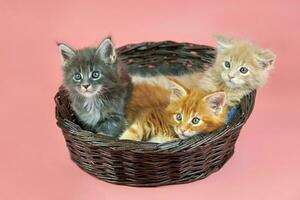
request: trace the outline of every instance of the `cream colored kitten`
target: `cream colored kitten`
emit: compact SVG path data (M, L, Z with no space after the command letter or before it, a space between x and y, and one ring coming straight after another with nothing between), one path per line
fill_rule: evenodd
M221 36L215 36L218 46L218 52L215 64L204 73L196 73L191 75L187 75L177 78L188 86L196 84L200 88L206 91L211 92L220 90L224 90L227 96L226 102L228 106L233 106L239 103L241 99L252 91L262 86L266 82L275 60L275 55L270 50L258 48L250 42L231 39Z

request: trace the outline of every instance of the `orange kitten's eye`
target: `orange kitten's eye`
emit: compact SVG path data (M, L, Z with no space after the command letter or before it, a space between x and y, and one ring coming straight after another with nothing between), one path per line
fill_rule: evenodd
M193 125L195 125L199 124L200 120L200 118L196 117L194 117L191 122L192 122Z
M231 67L231 63L228 61L224 61L223 65L225 69L229 69Z
M182 119L182 115L179 113L178 112L175 116L175 118L179 123Z

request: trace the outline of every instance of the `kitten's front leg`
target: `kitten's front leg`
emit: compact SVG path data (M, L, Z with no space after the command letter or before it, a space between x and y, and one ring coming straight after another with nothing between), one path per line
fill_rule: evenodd
M97 128L96 127L96 132L100 134L108 135L113 137L117 137L121 134L124 129L125 125L125 120L124 116L120 115L114 115L104 121L99 122L99 124Z
M143 131L141 127L140 127L136 124L132 124L120 137L119 139L123 140L127 140L142 141L143 137Z
M159 143L163 143L171 141L178 140L179 138L167 136L159 135L158 135L151 137L148 141L148 142Z

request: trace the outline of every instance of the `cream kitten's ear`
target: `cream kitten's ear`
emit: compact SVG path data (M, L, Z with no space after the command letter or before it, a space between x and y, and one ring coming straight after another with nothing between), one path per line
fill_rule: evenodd
M274 53L269 50L260 50L257 54L256 59L259 65L265 69L269 70L270 69L271 69L275 61L276 57Z
M207 104L210 109L217 115L220 113L225 105L225 101L226 97L225 92L215 92L215 93L208 95L205 98L204 96L204 100Z
M225 36L218 35L214 35L214 39L216 40L218 46L218 50L222 51L224 50L232 47L234 41L233 40L233 39L225 37Z
M113 64L116 60L116 52L113 44L111 38L108 37L104 39L99 46L96 51L96 55L100 57L101 60L107 64Z
M183 97L187 95L188 90L177 81L173 79L169 78L168 77L169 81L169 85L171 92L170 99L171 103L173 101L179 100L178 99Z
M70 62L70 59L76 55L76 52L70 47L65 44L62 43L58 43L58 46L61 57L61 60L64 67L69 60Z

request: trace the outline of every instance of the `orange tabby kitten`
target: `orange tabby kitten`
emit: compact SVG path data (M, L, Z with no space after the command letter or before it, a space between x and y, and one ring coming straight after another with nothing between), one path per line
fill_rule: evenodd
M180 138L185 139L198 133L203 132L210 132L218 128L223 125L227 115L228 108L225 104L225 92L217 92L209 94L202 91L196 88L188 89L175 80L169 80L170 90L164 88L157 85L144 83L137 84L134 89L128 105L127 112L128 120L130 124L129 128L121 135L120 139L126 139L140 141L163 142Z
M226 99L226 104L233 106L239 104L242 97L248 94L252 91L262 86L266 82L275 60L275 55L269 50L259 48L250 42L234 40L221 36L217 36L216 38L218 45L218 54L214 66L208 69L205 73L188 75L181 77L177 77L184 83L191 86L196 85L203 90L213 92L213 91L224 90L227 96Z

